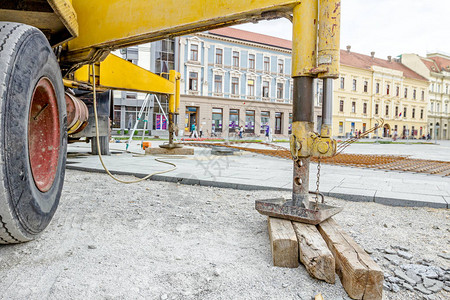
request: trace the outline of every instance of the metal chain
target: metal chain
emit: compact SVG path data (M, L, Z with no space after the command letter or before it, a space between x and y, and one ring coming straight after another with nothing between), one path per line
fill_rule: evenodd
M318 198L319 194L320 176L321 165L320 156L318 156L317 173L316 187L315 196L315 210L319 210L319 202Z

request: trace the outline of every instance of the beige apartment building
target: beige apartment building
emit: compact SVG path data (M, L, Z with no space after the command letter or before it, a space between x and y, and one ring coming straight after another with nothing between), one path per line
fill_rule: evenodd
M391 57L386 60L374 57L374 53L370 56L352 52L349 45L346 51L341 49L341 76L334 81L333 122L333 136L344 138L356 135L359 131L363 132L384 121L383 128L375 132L371 137L393 137L396 132L398 138L407 137L419 138L427 134L428 80Z
M449 108L450 102L450 56L440 53L430 53L425 57L421 57L416 54L402 54L401 59L402 63L428 79L429 81L429 85L428 126L429 132L432 138L443 139L447 140L450 139L449 125L450 123L450 112Z

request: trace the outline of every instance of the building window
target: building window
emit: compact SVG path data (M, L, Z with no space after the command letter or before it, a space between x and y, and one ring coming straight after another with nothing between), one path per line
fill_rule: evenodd
M344 111L344 100L340 100L339 105L339 111L342 112Z
M114 109L113 118L112 127L115 128L121 128L121 106L114 105Z
M198 45L193 44L191 45L190 56L190 60L193 61L198 61Z
M425 96L425 92L423 90L421 93L421 100L424 100Z
M283 113L279 112L276 112L275 115L275 134L282 134L282 123Z
M215 75L214 78L214 92L217 93L222 93L222 76L220 75Z
M245 124L245 132L248 133L254 133L255 117L255 111L253 110L248 110L246 111Z
M222 132L223 113L221 108L213 108L212 111L212 132Z
M339 133L343 133L343 122L339 122Z
M223 49L218 49L220 48L216 49L216 61L215 63L219 65L222 65L223 59Z
M434 92L434 83L432 83L431 86L431 91Z
M366 93L368 92L368 81L364 81L363 91Z
M233 51L233 67L234 67L238 68L239 66L239 52L237 51Z
M408 93L408 89L406 88L405 87L404 94L404 98L407 98Z
M155 43L155 66L154 71L155 73L164 77L167 79L169 74L160 74L163 73L167 73L171 70L175 69L175 41L172 37L171 39L166 39L156 42ZM136 58L138 58L137 50L136 48ZM137 60L136 63L137 65Z
M229 128L230 132L233 130L237 129L239 126L239 110L235 109L230 109L229 114Z
M344 89L345 83L345 78L344 77L340 77L340 88L343 89Z
M378 115L379 108L379 104L375 104L375 115Z
M398 117L398 106L396 106L395 109L395 117Z
M189 72L189 90L194 91L198 91L198 73L196 72Z
M250 54L249 57L249 69L254 70L255 68L255 56L254 54Z
M351 111L352 113L356 113L356 102L354 101L352 102Z
M238 95L239 93L239 78L237 77L232 77L231 88L231 94L234 95Z
M268 57L264 57L264 72L270 72L270 58Z
M367 103L363 103L363 114L367 114Z
M423 119L424 111L422 108L420 114L420 119Z
M255 88L254 82L256 82L252 79L250 79L247 81L248 89L248 96L254 96L255 94L255 92L254 88Z
M267 81L263 81L262 93L262 97L267 98L269 97L269 82Z
M404 107L403 117L406 118L407 116L407 109L408 108Z
M379 94L380 92L380 83L376 83L376 94Z
M389 105L386 105L385 116L389 116Z
M261 111L261 118L260 133L265 133L266 128L269 126L270 118L270 113L267 111Z
M416 89L414 89L413 92L413 98L415 101L416 97Z
M399 90L400 90L399 86L396 86L396 96L399 97Z
M434 104L432 101L430 104L430 111L433 112L434 110Z
M415 118L415 108L413 108L412 111L412 118Z
M278 72L279 74L283 74L284 72L284 61L281 59L279 59L278 62Z
M386 94L389 95L390 93L390 86L388 83L386 86Z
M277 99L283 99L283 83L277 83Z
M355 91L356 91L357 84L357 80L355 79L353 79L352 90Z
M440 113L440 103L436 103L436 112L439 113Z

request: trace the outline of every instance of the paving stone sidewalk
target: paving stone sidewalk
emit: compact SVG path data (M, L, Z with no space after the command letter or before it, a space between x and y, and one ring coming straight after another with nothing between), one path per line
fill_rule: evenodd
M450 198L450 178L433 175L377 170L329 165L322 164L320 179L320 191L326 195L353 201L375 202L387 205L417 207L449 208ZM219 156L211 155L211 150L206 148L195 148L195 155L190 157L166 157L162 159L177 164L177 170L167 173L153 176L152 180L166 181L217 187L254 190L259 189L292 190L292 165L291 161L245 152L231 156ZM113 150L113 155L104 158L105 163L110 170L117 174L129 174L142 177L150 173L170 169L169 165L162 164L156 161L153 156L136 155ZM80 146L72 145L69 149L68 163L67 168L95 172L104 172L97 156L87 155L89 148ZM310 171L310 190L316 190L316 164L311 164ZM123 144L111 144L112 149L124 149Z

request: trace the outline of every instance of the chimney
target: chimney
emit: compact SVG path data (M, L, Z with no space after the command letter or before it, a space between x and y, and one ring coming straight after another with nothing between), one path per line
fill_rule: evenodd
M374 59L375 52L373 51L372 50L371 55L372 59Z
M388 62L392 62L392 56L387 56L388 60Z
M347 52L350 53L351 47L352 46L348 45L347 45L346 49L347 47Z

